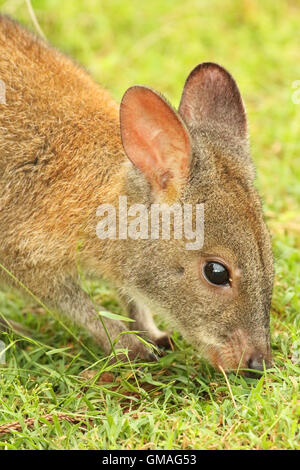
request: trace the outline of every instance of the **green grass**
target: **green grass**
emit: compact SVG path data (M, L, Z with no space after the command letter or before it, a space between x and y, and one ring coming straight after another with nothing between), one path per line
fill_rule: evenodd
M72 335L33 301L26 301L12 292L0 292L0 311L2 315L19 322L31 330L34 339L30 340L11 334L1 336L7 347L7 366L0 368L0 425L18 421L20 426L0 435L0 449L291 449L299 448L299 361L300 221L299 214L300 192L300 105L292 103L293 82L300 79L299 50L300 34L299 23L300 7L297 1L219 0L153 0L146 2L135 0L64 0L39 0L32 3L45 36L56 46L71 55L88 69L97 81L109 89L118 101L127 87L135 83L146 84L161 91L177 106L186 76L195 65L203 61L216 61L230 70L240 86L248 112L252 150L257 169L257 184L263 198L268 224L272 233L276 267L276 280L271 315L272 344L275 367L258 381L229 374L229 386L223 376L202 362L197 352L174 332L175 349L155 364L109 365L108 360L84 333L75 327L71 327ZM115 313L121 313L113 292L106 284L90 284L92 295ZM8 13L33 28L25 3L20 0L0 1L2 12ZM66 421L60 413L73 417L75 422Z

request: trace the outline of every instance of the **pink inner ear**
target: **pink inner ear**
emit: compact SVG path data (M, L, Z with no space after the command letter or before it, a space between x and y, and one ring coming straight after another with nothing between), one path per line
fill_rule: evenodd
M120 111L121 131L122 141L126 154L133 164L145 174L150 183L158 186L163 190L171 178L180 179L187 176L190 162L190 142L189 135L181 119L162 97L150 89L139 86L135 86L127 90L122 100Z

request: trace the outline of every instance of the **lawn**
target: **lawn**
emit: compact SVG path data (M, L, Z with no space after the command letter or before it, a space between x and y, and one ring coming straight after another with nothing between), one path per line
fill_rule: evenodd
M15 334L2 334L0 338L6 345L6 364L0 368L0 449L300 449L299 429L300 291L300 106L294 81L300 80L300 4L295 0L184 0L153 0L146 2L135 0L38 0L32 2L40 27L49 41L84 65L99 83L110 90L118 101L126 89L134 83L145 84L164 93L174 105L178 105L185 78L193 67L204 60L217 62L229 69L239 84L247 108L252 152L257 168L257 184L263 200L266 218L273 238L276 274L271 314L271 328L274 365L272 370L257 380L229 374L227 378L212 369L176 331L173 335L174 349L154 364L110 364L108 359L81 330L64 322L45 310L33 299L25 300L16 293L0 291L0 315L21 323L30 331L31 339ZM100 282L86 284L93 298L116 314L122 314L112 287ZM0 9L35 30L25 1L19 0L0 1Z

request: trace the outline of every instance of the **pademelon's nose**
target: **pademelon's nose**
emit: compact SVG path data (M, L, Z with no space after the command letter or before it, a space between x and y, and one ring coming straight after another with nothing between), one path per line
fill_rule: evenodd
M257 378L260 376L259 372L264 370L270 368L272 364L270 360L265 358L263 354L259 353L253 353L250 357L247 362L247 368L252 370L247 371L246 374L248 377Z

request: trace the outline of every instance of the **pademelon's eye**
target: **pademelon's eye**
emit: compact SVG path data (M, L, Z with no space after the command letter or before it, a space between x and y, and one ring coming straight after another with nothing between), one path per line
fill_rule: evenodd
M222 264L218 262L212 261L210 261L205 264L203 269L206 279L211 283L215 285L222 286L229 285L231 280L230 277L228 269Z

